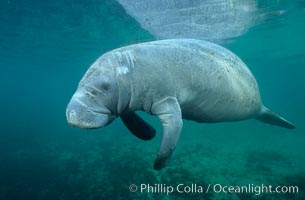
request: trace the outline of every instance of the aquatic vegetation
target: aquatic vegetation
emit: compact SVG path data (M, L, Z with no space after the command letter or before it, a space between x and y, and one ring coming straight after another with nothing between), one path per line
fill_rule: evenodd
M283 152L275 151L258 151L254 152L249 152L247 158L245 167L250 169L254 171L258 171L262 173L266 173L266 175L273 172L273 168L279 169L283 169L290 168L292 165L290 158L283 155Z

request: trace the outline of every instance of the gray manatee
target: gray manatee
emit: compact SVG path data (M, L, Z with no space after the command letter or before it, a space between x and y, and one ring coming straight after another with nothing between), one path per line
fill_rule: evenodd
M291 129L295 126L267 108L262 104L257 83L254 77L244 63L235 55L225 48L209 42L192 39L170 39L132 45L116 49L104 54L93 63L80 82L76 91L67 107L66 114L69 124L81 128L98 128L106 126L119 116L125 125L134 135L144 140L151 140L155 135L155 129L137 115L135 111L140 110L159 117L162 123L163 135L159 151L153 167L158 170L165 166L172 154L178 141L184 119L191 120L202 123L213 123L229 121L236 121L253 118L266 123Z

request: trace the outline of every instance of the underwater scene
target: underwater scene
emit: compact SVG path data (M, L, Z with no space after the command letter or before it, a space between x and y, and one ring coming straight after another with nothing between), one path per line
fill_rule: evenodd
M142 0L54 0L0 0L0 63L1 67L0 80L1 89L0 108L0 200L55 200L160 199L247 200L255 199L274 200L305 200L305 14L305 0L207 0L203 1L179 0ZM235 122L211 123L199 123L189 120L183 120L183 126L177 147L166 166L160 170L154 170L154 164L162 138L162 125L158 117L141 111L137 112L143 119L156 129L156 137L150 140L142 140L134 136L125 126L119 117L110 124L100 129L80 129L69 125L66 116L66 108L77 87L79 82L93 62L103 54L111 50L133 44L164 39L181 37L207 40L223 46L236 54L248 67L255 77L259 87L261 98L265 105L295 125L293 130L268 124L252 119Z

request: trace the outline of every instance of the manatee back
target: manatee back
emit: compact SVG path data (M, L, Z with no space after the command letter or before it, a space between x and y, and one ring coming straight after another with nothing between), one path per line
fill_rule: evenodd
M192 39L173 39L169 40L163 40L132 45L118 49L112 52L117 58L119 64L117 68L128 67L128 73L124 74L129 76L132 80L133 84L133 89L136 96L142 99L146 102L153 101L169 96L176 96L183 110L193 112L191 108L199 107L204 112L217 114L222 117L219 112L223 111L240 118L259 112L261 105L257 83L250 71L242 61L234 54L225 48L209 42ZM218 109L211 111L211 106ZM116 71L122 71L121 69ZM214 118L214 116L209 117Z

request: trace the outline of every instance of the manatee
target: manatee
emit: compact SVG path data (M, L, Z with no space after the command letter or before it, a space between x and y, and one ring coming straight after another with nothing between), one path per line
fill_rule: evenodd
M115 118L120 117L127 128L137 137L144 140L150 140L155 136L156 130L135 112L139 110L158 116L162 124L163 134L159 151L154 164L154 169L158 170L165 167L175 148L179 138L183 123L182 119L191 120L202 123L211 123L237 121L254 118L262 122L294 130L294 125L286 120L263 105L260 96L258 85L254 77L243 61L230 51L218 45L206 41L191 39L168 39L131 45L113 50L104 54L93 63L81 80L76 91L67 107L66 116L69 124L81 128L93 129L103 127L111 123Z

